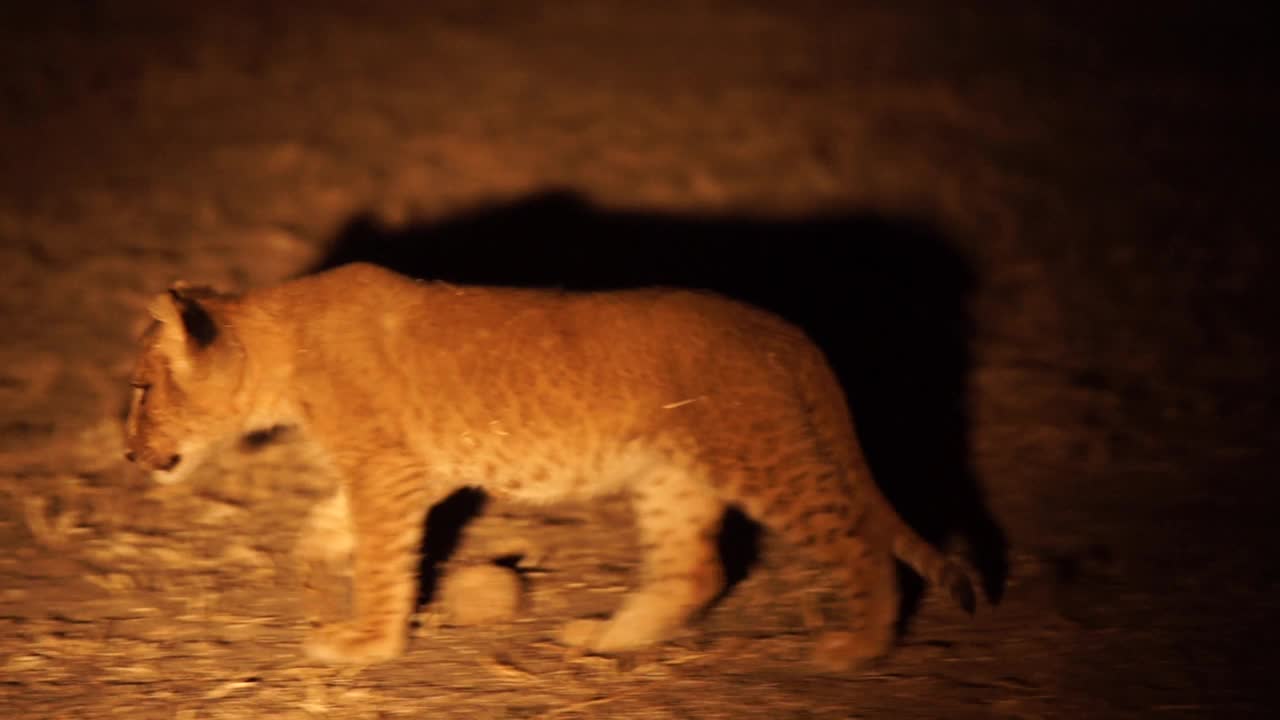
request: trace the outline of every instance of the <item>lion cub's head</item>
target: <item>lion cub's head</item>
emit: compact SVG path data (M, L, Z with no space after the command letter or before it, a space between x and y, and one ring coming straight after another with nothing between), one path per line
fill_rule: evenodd
M244 351L228 319L235 311L236 297L180 283L153 300L148 308L153 321L141 338L139 354L130 381L133 393L125 425L126 457L153 471L153 476L160 482L178 482L198 465L206 449L213 441L237 431L244 415L238 404L244 373Z

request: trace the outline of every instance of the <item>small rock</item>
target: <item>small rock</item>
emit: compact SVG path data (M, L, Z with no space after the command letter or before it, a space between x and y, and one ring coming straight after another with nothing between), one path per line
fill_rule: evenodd
M458 625L476 625L513 620L520 606L523 590L521 580L517 573L505 567L487 564L460 567L450 571L443 580L442 605L449 622Z

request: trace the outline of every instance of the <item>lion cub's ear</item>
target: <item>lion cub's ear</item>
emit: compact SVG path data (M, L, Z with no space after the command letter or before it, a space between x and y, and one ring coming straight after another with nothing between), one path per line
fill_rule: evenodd
M184 375L190 371L194 354L208 348L216 341L219 334L218 324L202 300L218 295L208 288L191 286L184 283L175 283L166 293L156 297L148 306L149 314L160 323L160 343L164 353L169 359L172 370Z
M201 349L211 346L218 336L218 328L213 318L197 298L192 296L185 288L174 287L169 290L169 294L179 315L188 340L194 344L196 348Z

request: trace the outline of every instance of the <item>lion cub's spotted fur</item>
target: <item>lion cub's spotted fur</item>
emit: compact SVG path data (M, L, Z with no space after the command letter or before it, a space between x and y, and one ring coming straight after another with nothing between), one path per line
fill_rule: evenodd
M430 506L461 486L479 486L494 494L538 502L624 492L633 504L644 555L640 582L609 621L572 621L561 637L600 653L637 648L662 640L719 593L723 580L715 542L723 511L729 503L828 562L848 594L848 627L823 637L818 648L825 663L846 665L885 653L892 641L899 604L893 557L899 557L972 610L973 597L967 576L909 529L878 492L862 461L841 389L820 351L801 331L770 314L709 294L662 289L583 294L419 283L371 265L356 264L237 297L181 286L156 299L133 379L135 395L125 429L130 456L170 480L182 476L216 438L282 424L298 425L319 443L342 474L354 537L354 618L316 631L305 649L312 658L336 662L368 662L392 658L405 650L424 515Z

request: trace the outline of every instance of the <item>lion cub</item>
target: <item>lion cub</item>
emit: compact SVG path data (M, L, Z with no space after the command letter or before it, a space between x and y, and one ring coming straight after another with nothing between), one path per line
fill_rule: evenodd
M577 293L420 283L369 264L354 264L236 297L180 284L155 300L132 378L133 397L126 424L127 456L171 482L187 474L216 439L283 424L298 426L320 444L342 476L354 535L354 618L316 631L305 646L308 656L321 661L363 663L391 659L405 651L425 512L462 485L536 503L624 492L634 507L644 559L639 583L610 620L574 620L562 637L598 653L624 651L660 642L718 594L724 582L715 544L723 512L730 502L793 543L811 549L829 564L847 593L848 629L823 635L817 648L823 665L845 667L888 651L900 606L893 557L900 558L972 612L975 599L967 575L907 527L874 485L862 460L841 388L819 349L800 330L771 314L711 294L667 289Z

